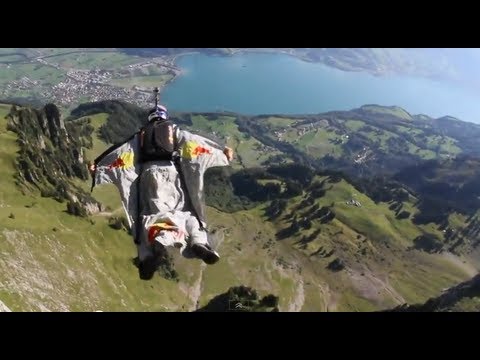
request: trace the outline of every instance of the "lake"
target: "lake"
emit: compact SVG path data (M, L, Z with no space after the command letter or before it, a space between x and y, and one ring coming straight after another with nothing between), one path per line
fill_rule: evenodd
M456 86L419 77L392 75L377 77L364 72L346 72L323 64L306 62L286 54L271 54L249 53L236 55L231 57L211 56L196 53L180 56L176 63L182 70L182 74L166 87L161 94L161 100L170 110L202 112L217 111L231 111L249 115L268 114L309 114L337 110L349 110L367 104L375 104L387 106L395 105L403 108L411 114L425 114L435 118L448 115L456 117L462 120L480 123L480 107L479 96L471 90Z

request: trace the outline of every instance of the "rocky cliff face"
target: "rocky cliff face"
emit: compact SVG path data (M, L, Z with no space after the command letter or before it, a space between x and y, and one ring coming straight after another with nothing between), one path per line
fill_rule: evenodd
M8 128L17 133L20 152L16 162L17 173L16 178L17 185L21 186L26 191L36 188L40 190L42 197L52 197L61 202L66 201L70 204L69 209L75 208L77 216L101 211L101 205L86 193L72 183L73 179L87 180L89 176L87 168L83 161L83 148L91 143L91 134L93 130L87 118L65 124L57 107L53 104L48 104L41 109L19 108L13 106L7 118L9 119Z
M2 303L4 302L0 301L0 312L11 312L11 310L4 304Z

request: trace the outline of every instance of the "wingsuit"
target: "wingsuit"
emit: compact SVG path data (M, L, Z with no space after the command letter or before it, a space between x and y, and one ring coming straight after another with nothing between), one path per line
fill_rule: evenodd
M159 140L158 131L146 126L122 143L112 146L96 159L92 179L92 192L95 185L113 183L118 189L134 241L137 246L140 274L140 278L151 278L161 252L168 247L178 248L184 257L198 257L208 264L214 264L220 257L210 244L205 214L205 205L203 192L205 171L210 168L229 165L229 160L224 149L211 140L181 129L169 120L166 108L158 105L149 115L149 123L164 127ZM148 153L147 141L167 144L159 155L154 148Z

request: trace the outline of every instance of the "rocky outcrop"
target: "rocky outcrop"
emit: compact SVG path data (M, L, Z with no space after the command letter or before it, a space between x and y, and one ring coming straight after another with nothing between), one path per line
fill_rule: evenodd
M0 299L0 312L11 312L11 311Z
M101 211L101 205L89 195L73 184L72 180L76 178L83 180L88 180L89 176L83 157L83 147L92 143L91 135L93 131L88 119L65 123L57 107L53 104L47 104L42 109L20 108L13 106L7 118L9 119L8 129L17 133L20 149L16 164L18 170L17 177L17 184L26 189L34 187L40 190L42 196L54 198L59 201L77 204L76 209L83 207L85 211L76 211L76 214L84 215Z
M328 264L327 268L332 271L335 272L337 272L342 270L345 268L345 264L344 263L340 258L337 258Z

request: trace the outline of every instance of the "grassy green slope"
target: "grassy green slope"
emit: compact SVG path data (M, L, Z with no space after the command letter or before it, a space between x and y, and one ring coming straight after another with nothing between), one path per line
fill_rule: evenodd
M446 135L429 135L429 128L413 121L412 117L404 110L398 107L386 107L374 105L368 105L360 108L356 113L348 112L339 112L334 116L335 120L326 120L320 116L305 124L306 119L282 117L263 117L256 119L264 128L272 139L283 141L291 144L300 150L315 158L319 159L326 155L336 158L344 156L348 159L354 159L359 150L352 154L346 151L354 134L365 140L365 146L377 148L386 154L400 152L418 157L425 160L440 157L456 156L462 151L457 140Z
M256 288L261 296L271 293L278 294L280 311L368 311L387 308L404 302L413 303L423 302L445 288L469 278L475 269L460 258L438 254L429 254L409 249L414 238L424 232L440 234L433 226L414 226L408 219L398 220L386 204L376 204L345 181L329 185L325 196L315 200L319 207L332 205L337 217L325 225L314 219L311 228L284 240L276 241L276 233L289 226L288 214L303 200L302 196L290 199L284 215L271 223L264 214L265 204L250 210L227 214L208 208L211 227L219 232L221 261L214 266L205 266L200 261L181 258L173 251L180 282L165 279L158 275L148 282L139 280L136 269L132 263L136 250L128 233L108 227L108 214L99 214L85 220L65 213L65 204L19 192L13 183L15 154L17 150L15 134L6 130L3 115L8 112L9 106L0 106L0 166L4 174L0 179L0 253L0 298L12 311L95 311L188 311L207 304L210 299L234 286L245 285ZM244 153L240 141L258 141L239 132L232 117L224 117L215 128L217 135L236 148L240 156L249 160L248 165L259 164L259 159ZM114 211L121 210L116 188L103 186L95 189L93 195ZM91 160L108 146L96 138L93 149L86 152L86 158ZM194 127L207 131L213 130L206 117L193 117ZM345 270L334 272L326 268L334 258L340 258L345 264ZM319 229L319 235L303 248L298 241ZM90 116L96 129L107 119L105 113ZM412 214L415 209L413 198L403 204ZM362 208L345 204L353 198L360 202ZM451 222L461 224L464 219L453 216ZM295 211L300 216L305 215L309 209ZM90 185L88 181L81 185L87 189ZM334 250L331 256L320 255ZM315 254L321 247L326 251Z
M282 153L271 147L266 146L256 139L239 130L238 126L235 122L235 117L231 116L220 116L212 122L203 115L193 115L191 119L193 126L184 128L188 130L193 129L198 130L207 134L212 134L218 139L226 145L234 149L235 155L232 165L234 168L259 166L265 161L274 156Z
M375 105L366 105L361 107L362 110L373 113L374 114L383 114L392 115L399 118L409 121L413 119L412 118L410 114L403 109L399 107L395 106L387 107Z
M232 286L248 283L258 286L259 293L265 295L273 291L283 295L287 303L293 295L294 273L282 272L276 268L273 256L265 258L255 257L264 238L256 243L252 239L264 225L251 213L240 214L234 217L209 209L212 226L227 229L226 238L219 246L224 259L217 265L206 269L199 260L188 260L176 257L179 282L164 279L159 275L149 282L139 280L137 271L132 262L137 253L131 238L125 231L111 229L108 225L108 214L99 214L87 219L77 218L66 213L64 204L48 198L41 198L38 193L24 195L14 186L13 177L15 172L14 163L17 148L15 134L6 130L6 121L2 116L0 127L0 165L2 169L0 201L0 251L3 255L0 259L0 298L12 311L187 311L206 304L212 297ZM120 204L115 188L103 186L95 189L93 195L117 211ZM108 145L95 141L93 150L87 153L87 159L102 151ZM250 279L251 266L266 266L268 271L255 273L256 280ZM92 116L92 124L97 127L105 120L105 114ZM250 220L252 224L252 232L243 230ZM1 107L2 115L6 113L9 107ZM239 251L238 246L244 246L244 252ZM89 183L85 182L83 186L88 189ZM275 248L275 243L271 241L270 246ZM243 266L244 259L249 266Z
M0 251L1 285L0 298L12 311L47 311L80 310L84 311L103 310L122 311L145 310L169 310L176 309L183 298L176 290L176 283L159 278L153 283L140 282L131 261L134 254L134 247L130 237L124 232L110 229L106 218L101 216L93 217L91 221L66 214L64 203L59 203L52 199L42 198L38 194L24 195L19 192L13 182L14 168L13 163L17 149L15 134L4 130L6 122L2 115L0 130L0 164L3 173L0 182L1 191L0 204Z
M297 249L306 257L300 263L309 263L326 288L330 289L330 295L326 297L330 301L331 309L346 311L367 311L377 307L384 308L403 302L414 303L424 301L447 287L467 279L477 270L464 259L448 254L429 254L411 249L414 238L423 233L431 233L441 236L440 231L431 225L415 226L407 219L400 220L395 218L395 214L384 203L376 204L365 195L358 192L349 184L343 180L338 183L328 185L329 191L315 203L321 206L331 206L336 215L334 220L326 224L313 219L312 227L282 241ZM309 210L297 209L302 198L298 197L290 201L283 216L275 221L275 225L279 230L289 227L289 213L295 214L300 218L309 215ZM345 270L333 273L325 268L336 258L341 259L345 265ZM317 230L321 232L303 247L301 240L306 236L314 234ZM361 207L345 204L353 198L361 203ZM404 207L413 210L414 206L407 202Z

